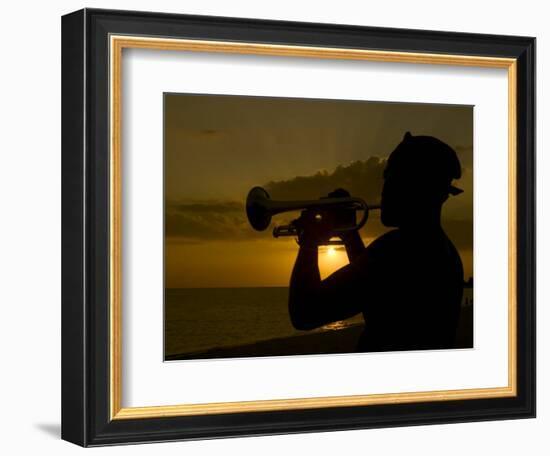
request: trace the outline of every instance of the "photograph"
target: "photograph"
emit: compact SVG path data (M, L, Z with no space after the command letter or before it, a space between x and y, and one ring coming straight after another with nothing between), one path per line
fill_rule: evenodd
M164 93L164 361L310 355L476 348L473 335L474 229L474 106L440 104L206 94Z

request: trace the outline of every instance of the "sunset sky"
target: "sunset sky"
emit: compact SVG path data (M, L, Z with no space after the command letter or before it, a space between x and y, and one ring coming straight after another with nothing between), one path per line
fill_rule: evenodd
M372 203L379 202L384 162L408 130L414 135L433 135L455 148L461 161L464 176L455 184L465 190L463 194L450 198L444 206L443 226L461 253L466 279L472 275L472 258L473 176L472 172L473 110L472 106L457 106L229 96L165 94L165 279L168 288L287 286L298 246L292 238L272 239L271 228L260 234L248 225L244 211L244 202L249 189L256 185L265 186L274 199L316 199L337 187L342 187ZM347 263L343 250L323 248L320 255L321 270L324 276ZM374 212L361 234L366 243L385 231ZM274 224L293 219L293 213L274 217Z

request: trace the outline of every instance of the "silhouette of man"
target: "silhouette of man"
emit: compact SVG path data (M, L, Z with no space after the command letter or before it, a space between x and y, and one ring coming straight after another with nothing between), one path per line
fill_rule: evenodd
M441 224L441 208L448 197L463 192L450 184L461 176L461 166L454 150L437 138L426 136L413 136L407 131L402 141L388 158L385 170L381 202L381 221L385 226L394 228L365 247L357 231L341 236L346 248L350 263L321 281L318 264L318 247L330 238L330 227L322 220L317 220L311 211L304 211L297 221L300 247L290 281L289 312L293 326L304 331L363 313L365 325L357 351L384 351L452 348L454 343L463 291L463 266L458 252L443 230ZM340 210L340 220L355 216L349 210ZM347 196L346 190L337 190L331 196Z

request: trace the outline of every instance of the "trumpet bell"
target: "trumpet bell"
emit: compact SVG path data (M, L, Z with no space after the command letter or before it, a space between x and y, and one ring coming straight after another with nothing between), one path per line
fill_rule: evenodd
M270 197L266 190L261 187L253 187L248 194L246 202L246 213L250 224L256 231L264 231L271 224L272 214L265 203L270 200Z

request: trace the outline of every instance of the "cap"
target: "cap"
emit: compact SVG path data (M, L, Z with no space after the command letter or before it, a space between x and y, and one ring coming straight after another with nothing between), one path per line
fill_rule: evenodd
M402 172L410 173L425 182L429 182L446 187L449 194L454 196L463 192L463 190L451 184L452 180L460 178L462 172L460 163L456 153L450 146L435 137L427 136L413 136L410 132L406 132L401 143L397 147L388 158L387 167L390 168L399 166Z

